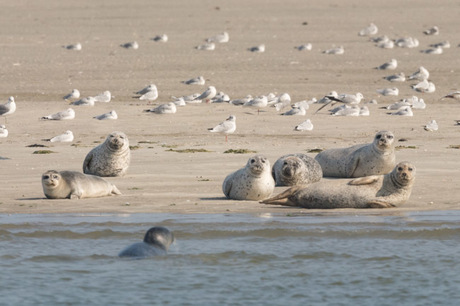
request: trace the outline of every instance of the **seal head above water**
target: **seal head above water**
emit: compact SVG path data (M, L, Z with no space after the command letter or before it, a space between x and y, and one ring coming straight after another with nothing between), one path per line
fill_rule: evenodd
M143 242L135 243L129 246L120 252L118 256L121 257L146 258L161 255L166 255L168 250L170 246L174 241L174 235L167 228L163 227L152 227L145 234Z

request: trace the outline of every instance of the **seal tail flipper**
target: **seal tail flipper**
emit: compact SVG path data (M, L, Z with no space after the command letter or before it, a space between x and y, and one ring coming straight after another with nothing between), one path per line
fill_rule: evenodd
M366 185L371 184L375 182L379 179L379 176L375 176L369 176L357 178L352 180L348 182L348 185Z
M119 190L115 185L112 185L113 189L112 187L112 191L111 193L116 195L120 195L122 194Z
M376 200L368 202L366 208L381 208L379 209L385 208L389 208L396 207L395 205L387 202Z
M258 203L267 204L273 204L287 206L298 206L293 203L293 202L289 200L289 197L299 190L306 186L294 186L275 196L261 201Z

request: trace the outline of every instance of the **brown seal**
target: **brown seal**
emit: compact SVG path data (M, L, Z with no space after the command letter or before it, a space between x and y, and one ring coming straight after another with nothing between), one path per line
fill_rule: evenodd
M334 180L323 180L307 186L295 186L274 197L261 201L261 203L288 206L293 206L311 209L357 208L385 208L398 206L406 202L410 196L415 177L416 169L410 162L399 162L390 174L364 177L351 180L336 179Z
M99 197L122 194L117 188L117 187L99 176L88 175L75 171L61 171L49 170L42 175L42 185L45 196L50 199L63 199L68 198L72 199L77 198L84 198Z

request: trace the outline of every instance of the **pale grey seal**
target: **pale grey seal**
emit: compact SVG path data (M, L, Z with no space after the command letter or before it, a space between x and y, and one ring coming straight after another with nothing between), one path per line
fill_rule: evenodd
M375 136L373 142L369 144L360 144L345 148L328 149L317 154L315 158L322 167L323 177L337 177L348 178L361 177L373 175L380 175L388 173L393 169L395 165L394 136L392 132L386 131L379 131Z
M348 180L339 179L331 180L323 180L307 186L295 186L272 198L261 201L261 203L268 204L274 204L286 206L294 206L311 209L357 208L386 208L398 206L404 203L409 199L415 178L416 168L409 162L399 162L390 174L382 175L370 176Z
M84 198L99 197L122 194L115 185L98 176L88 175L75 171L61 171L49 170L42 175L42 185L45 196L50 199L63 199L68 198L72 199L77 198Z
M295 154L288 154L281 157L277 160L273 166L272 173L276 183L276 186L285 186L304 185L319 181L323 177L321 165L313 158L301 153L297 153Z
M83 163L83 173L106 177L115 176L122 176L127 172L130 162L130 151L128 137L122 132L113 132L109 134L104 142L91 150L87 155Z
M146 258L161 255L166 255L170 245L174 242L174 235L167 228L163 227L152 227L145 234L143 242L135 243L127 247L119 253L118 257Z
M270 163L267 158L261 155L257 155L250 158L249 159L245 167L238 170L228 175L225 179L222 186L223 192L227 198L237 200L260 200L265 199L271 195L275 187L275 183L271 173Z

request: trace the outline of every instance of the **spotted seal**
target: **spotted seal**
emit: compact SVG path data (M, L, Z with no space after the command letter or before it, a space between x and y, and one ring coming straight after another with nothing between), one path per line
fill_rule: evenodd
M319 181L323 176L320 164L313 158L301 153L297 153L295 154L288 154L281 157L274 163L272 170L272 174L275 180L277 186L285 186L304 185Z
M323 180L307 186L295 186L272 198L261 201L261 203L288 206L293 206L311 209L357 208L386 208L399 206L404 203L409 199L415 178L416 169L414 165L409 162L399 162L390 174L371 176L358 178L351 180L338 179L332 180Z
M164 227L151 227L146 233L142 242L135 243L127 247L119 253L118 257L146 258L161 255L166 255L170 245L174 242L174 234Z
M91 150L87 155L83 163L83 173L106 177L117 176L122 176L127 172L130 162L130 151L128 137L122 132L113 132L109 134L104 142Z
M324 177L332 177L353 178L374 175L380 175L388 173L394 168L395 164L394 136L392 132L386 131L379 131L375 136L372 143L355 145L347 148L343 148L329 149L321 152L316 155L315 159L321 165Z
M117 187L99 176L88 175L75 171L61 171L49 170L43 174L41 180L44 193L48 199L63 199L67 198L74 199L99 197L122 194L117 188Z
M271 195L275 187L275 183L271 173L270 163L267 158L261 155L257 155L250 158L249 159L245 167L238 170L228 175L225 179L222 186L223 192L227 198L237 200L260 200L265 199Z

